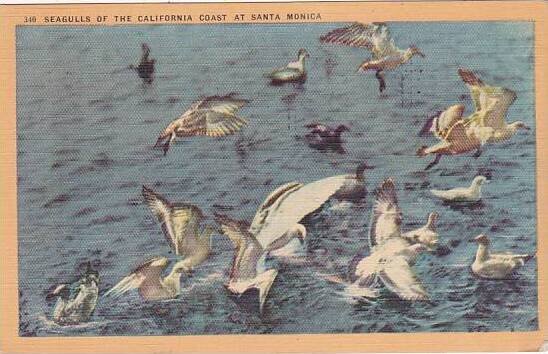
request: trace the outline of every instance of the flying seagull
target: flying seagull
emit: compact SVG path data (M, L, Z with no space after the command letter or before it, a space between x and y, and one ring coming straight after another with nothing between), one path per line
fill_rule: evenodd
M202 231L199 230L204 217L203 212L195 205L184 203L172 203L162 196L144 185L142 189L142 194L146 203L160 224L165 237L168 243L176 255L185 257L180 266L185 268L188 273L196 266L204 262L209 257L211 239L214 229L207 224Z
M425 56L416 46L411 46L404 50L398 48L395 44L389 31L388 26L384 23L375 23L369 24L355 23L347 27L335 29L320 37L320 40L325 43L339 44L352 47L367 48L372 54L372 58L365 61L359 66L358 71L375 71L375 75L379 83L379 91L383 92L386 86L384 70L392 70L409 61L414 55Z
M155 59L149 59L150 51L149 47L146 43L142 43L142 55L138 66L130 65L129 68L135 70L140 78L146 83L152 83L154 76L154 69Z
M211 137L220 137L233 134L241 129L247 122L246 120L237 116L236 112L250 101L236 98L235 99L232 94L224 96L210 96L194 102L189 109L182 114L179 118L171 122L159 136L154 147L163 146L164 155L166 155L172 142L178 137L187 137L203 135Z

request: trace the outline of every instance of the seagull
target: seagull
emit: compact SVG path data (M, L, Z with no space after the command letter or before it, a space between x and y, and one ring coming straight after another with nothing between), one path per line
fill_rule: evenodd
M54 322L60 325L73 325L88 321L95 309L98 298L98 291L99 275L97 271L93 270L90 263L88 263L86 271L80 280L75 284L73 289L71 289L71 284L62 284L56 287L53 292L47 295L46 299L58 298L54 308L52 316Z
M481 143L473 130L469 127L467 122L462 116L464 109L464 105L453 105L431 119L431 127L430 129L433 133L440 141L439 143L429 147L424 145L417 150L417 156L422 157L430 154L435 155L435 159L431 163L426 166L425 171L438 164L443 155L458 155L473 151L476 151L475 157L479 157L481 153Z
M520 129L531 130L523 121L518 121L508 124L506 118L508 110L515 100L517 96L515 92L506 88L489 86L483 83L472 71L465 69L459 69L458 73L469 88L471 97L474 104L475 112L467 118L472 127L476 129L476 134L479 138L482 144L489 142L500 142L510 138Z
M204 99L195 101L188 110L183 113L179 118L171 122L159 136L155 145L155 147L162 145L165 156L176 137L188 137L200 135L205 135L211 137L220 137L233 134L241 129L247 122L246 120L237 116L236 112L248 103L248 100L235 98L231 94L224 96L209 96Z
M420 243L426 246L430 251L436 248L438 244L439 236L438 231L437 233L436 223L440 215L436 212L432 212L428 214L427 223L423 226L414 230L403 233L401 236L405 239L412 243Z
M386 88L384 70L392 70L409 61L415 55L426 57L416 46L411 46L404 50L398 48L395 44L392 38L387 25L384 23L375 23L369 24L355 23L347 27L335 29L320 37L320 40L325 43L329 43L340 44L353 47L365 48L372 52L372 58L365 61L359 66L358 71L365 72L371 70L376 72L375 76L379 82L379 91L382 93Z
M185 257L180 266L185 268L185 271L189 272L196 266L204 262L209 257L211 239L214 229L207 224L201 233L199 229L201 223L205 217L202 211L195 205L183 203L172 203L159 194L147 187L143 185L142 194L146 203L160 224L165 237L170 246L177 256L181 256Z
M310 57L308 53L305 49L300 49L298 52L298 60L290 63L285 67L277 69L265 76L271 79L272 84L280 84L292 82L304 82L306 78L305 59Z
M258 241L253 234L249 232L250 225L244 221L235 221L224 215L216 214L216 220L221 226L222 231L232 242L234 246L234 255L229 276L229 281L226 288L233 293L241 295L250 289L254 288L259 290L259 310L262 314L265 301L271 287L278 273L277 269L272 269L266 270L264 262L265 256L265 250Z
M140 62L138 66L130 65L129 68L135 70L140 78L146 83L150 84L153 80L154 68L155 59L149 59L150 49L146 43L142 43L142 56Z
M166 269L170 262L167 257L155 257L146 261L140 265L107 292L103 295L106 297L113 296L115 299L132 290L137 289L141 298L147 301L152 301L170 299L176 298L180 293L180 279L183 272L187 272L188 270L183 260L176 262L167 276L162 277L162 273Z
M310 129L309 133L305 135L305 139L310 147L319 150L333 150L344 154L343 142L340 135L345 131L351 130L346 125L342 124L338 125L335 129L326 125L318 123L312 123L305 126L306 128Z
M427 300L429 297L427 292L411 268L415 263L417 257L420 253L429 249L426 244L421 243L420 240L410 240L402 235L401 229L402 219L402 214L398 204L393 180L389 177L376 189L376 199L371 218L369 233L369 246L371 253L366 257L361 251L353 258L349 265L349 279L354 290L362 290L362 295L368 297L377 297L378 293L375 288L378 280L382 282L386 288L405 300ZM429 240L428 244L437 244L437 234L434 242ZM415 243L410 241L419 241Z
M523 266L534 255L521 254L523 255L517 255L509 253L495 254L491 254L488 249L490 241L486 235L480 233L474 240L478 243L478 247L475 259L471 267L474 274L482 278L491 279L504 279L511 275L515 270Z
M295 182L290 182L279 187L270 194L258 209L248 231L253 234L262 247L268 252L281 248L290 239L298 238L304 241L306 234L306 228L299 222L306 216L317 210L331 198L336 199L357 199L363 196L365 191L364 170L370 167L362 163L357 169L356 174L332 176L306 184Z
M448 190L438 190L432 189L431 192L433 195L445 201L450 202L478 202L481 198L481 188L484 183L489 183L486 177L480 175L475 177L469 187L460 188L456 188Z

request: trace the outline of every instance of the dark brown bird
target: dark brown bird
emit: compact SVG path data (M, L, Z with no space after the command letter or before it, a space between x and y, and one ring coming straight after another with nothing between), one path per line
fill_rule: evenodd
M150 51L149 47L146 43L142 43L142 54L140 62L138 66L130 65L129 67L137 72L138 76L146 83L151 84L154 78L154 67L155 59L149 59Z
M344 153L343 142L340 135L345 131L351 130L346 125L342 124L334 128L328 126L323 124L316 123L312 123L305 126L306 128L310 129L309 133L305 135L305 139L308 145L312 148L323 151L328 150Z

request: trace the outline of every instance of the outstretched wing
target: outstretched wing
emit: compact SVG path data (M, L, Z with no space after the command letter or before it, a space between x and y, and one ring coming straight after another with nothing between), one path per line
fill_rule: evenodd
M401 237L401 232L402 214L398 204L394 183L391 177L382 182L382 184L376 189L376 198L372 213L369 231L369 241L370 247L373 247L384 242L393 237Z
M422 300L428 300L429 298L428 294L408 263L403 257L394 257L386 262L383 268L378 272L379 277L383 283L388 289L396 294L402 299L411 301Z
M289 184L284 185L271 194L263 204L265 207L260 209L254 220L251 231L256 237L263 248L267 248L270 244L283 235L291 228L305 217L318 209L345 184L349 177L348 175L341 175L323 179L304 185L295 183L293 187Z
M248 103L249 103L249 100L235 98L231 95L227 95L225 96L209 96L202 100L197 102L193 108L197 110L209 110L224 114L234 115L237 111Z
M172 204L165 198L147 187L143 185L142 194L147 204L160 223L163 233L171 248L179 255L181 255L180 245L187 232L196 232L199 222L203 217L202 211L197 207L193 205L184 203Z
M396 47L386 24L382 23L365 24L359 23L355 23L347 27L335 29L320 37L321 42L339 44L354 47L361 47L369 49L373 54L375 58L379 58L391 55L397 52L398 48Z
M161 287L161 277L162 273L169 263L168 259L164 257L155 257L143 263L133 270L129 275L124 278L106 293L103 296L109 296L118 297L131 290L137 289L146 283L156 287Z
M224 235L228 237L234 245L235 251L230 274L231 279L249 279L254 278L257 274L257 265L264 252L260 244L252 234L248 230L250 225L243 221L234 220L225 215L217 214L215 216L217 222L221 225L221 229Z

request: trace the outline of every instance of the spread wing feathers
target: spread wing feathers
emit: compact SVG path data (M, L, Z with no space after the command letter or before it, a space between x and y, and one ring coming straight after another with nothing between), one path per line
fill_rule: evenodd
M398 51L398 48L396 47L386 24L382 23L367 24L355 23L347 27L335 29L320 37L321 42L339 44L354 47L361 47L369 49L373 54L375 58L379 58L391 55Z
M168 243L173 250L178 251L176 245L182 241L182 237L186 234L188 226L192 220L198 221L191 224L196 228L195 232L197 231L198 223L203 217L202 211L194 205L182 203L172 204L162 196L146 186L143 186L142 193L146 203L157 218L160 224L165 237Z
M195 102L192 107L195 110L209 110L224 114L233 115L241 108L247 104L249 100L235 98L231 95L224 96L209 96L202 100Z
M292 227L303 219L304 217L320 208L323 204L345 184L349 177L348 175L339 175L316 181L302 186L289 189L278 197L275 201L273 205L268 208L268 214L261 222L254 225L254 234L263 248L267 248L270 244L283 235Z
M215 137L230 135L234 134L247 124L246 120L230 113L225 113L214 110L210 110L205 113L205 135Z
M129 275L124 278L112 288L103 295L108 296L118 297L131 290L139 288L145 282L149 282L151 285L154 284L161 288L161 277L162 273L169 263L168 259L164 257L155 257L143 263L134 269Z
M373 247L384 242L388 239L394 237L401 237L401 232L402 214L398 204L394 183L391 177L382 182L382 184L376 189L376 200L373 208L369 231L369 241L370 247Z
M470 151L480 146L480 143L476 136L472 134L468 135L465 121L460 120L451 127L447 133L445 140L446 142L451 144L454 149L460 151Z
M244 221L236 221L224 215L216 214L215 216L216 220L221 226L222 231L233 243L235 250L230 277L235 280L254 278L257 274L258 263L263 253L263 249L260 244L252 234L248 231L249 227L248 223Z
M379 277L383 283L388 289L396 294L402 299L411 301L420 300L428 300L429 298L428 294L411 268L408 262L402 257L395 257L386 263L379 273Z
M256 235L260 229L263 225L265 220L269 213L272 209L276 209L279 205L289 193L295 191L303 186L303 184L296 182L290 182L279 187L268 195L259 208L256 213L253 219L249 230L251 233Z

